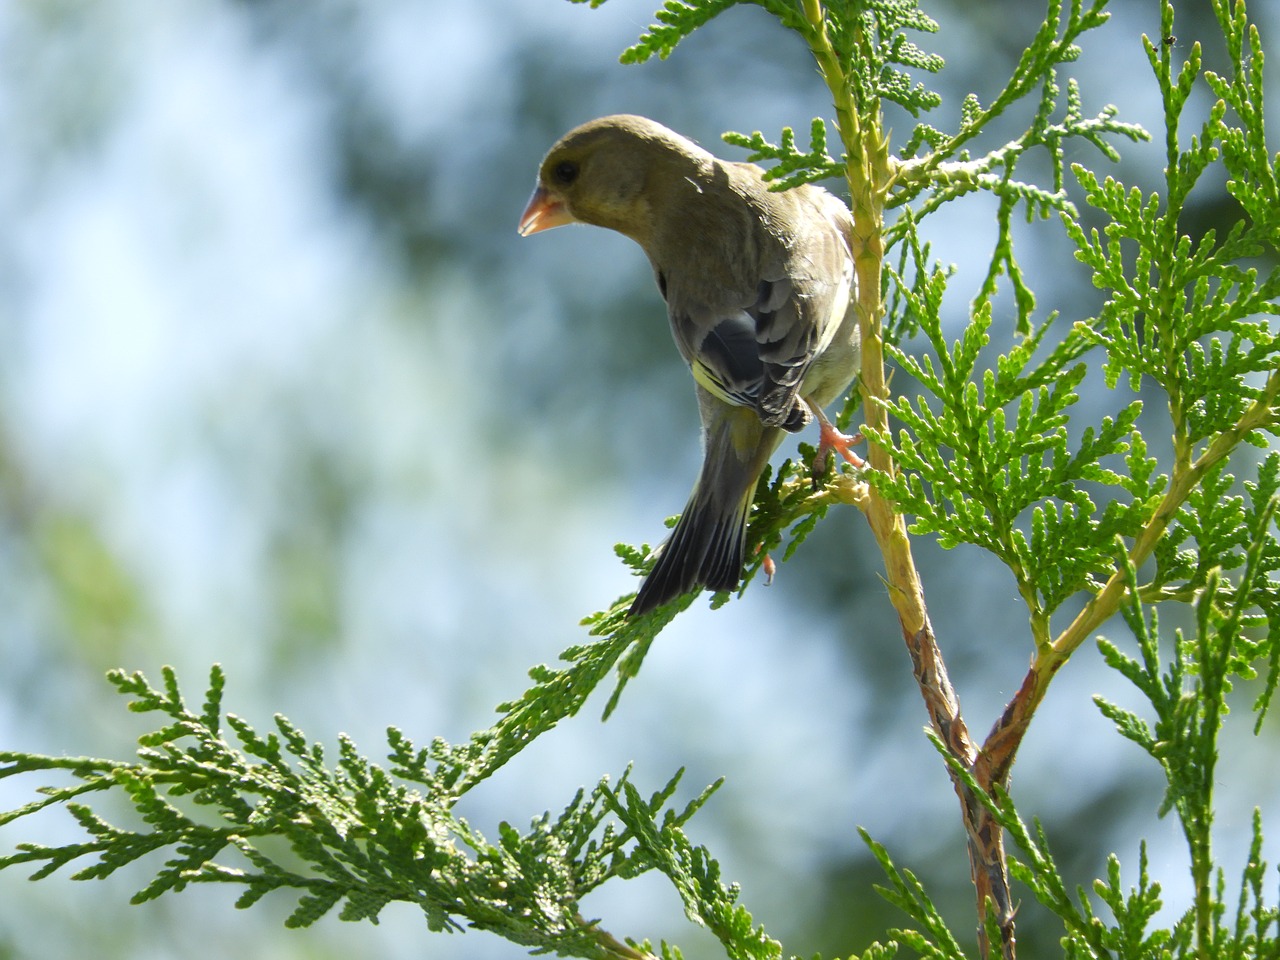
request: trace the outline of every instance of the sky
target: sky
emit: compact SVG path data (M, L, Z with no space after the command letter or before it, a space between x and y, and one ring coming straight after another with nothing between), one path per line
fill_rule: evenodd
M0 489L7 503L0 554L0 743L37 751L124 756L145 728L101 680L105 669L175 666L194 699L215 660L229 674L228 707L263 727L280 710L318 740L346 732L378 756L386 726L459 740L493 722L493 705L520 693L528 669L584 638L579 619L634 587L612 544L655 541L684 500L698 464L696 411L643 256L623 238L580 227L522 240L514 231L543 151L568 127L604 112L645 112L717 149L720 131L800 127L829 108L805 52L756 9L734 10L661 63L624 68L615 59L652 18L648 4L616 0L597 10L553 0L268 3L23 2L0 5ZM729 777L695 832L743 883L745 903L798 954L829 947L815 931L843 872L867 860L853 828L860 823L962 905L954 923L966 931L967 875L952 792L921 728L925 720L880 582L865 523L837 516L771 586L713 613L700 603L662 635L611 721L598 722L607 690L468 800L466 814L484 830L564 806L577 788L633 764L640 789L655 789L683 764L688 790ZM523 952L488 935L430 936L414 910L390 908L379 927L327 920L307 931L285 931L286 899L237 913L230 891L196 890L137 908L126 904L145 871L98 884L25 880L11 871L1 876L0 957L97 955L109 958L407 956L510 958ZM1153 818L1160 785L1086 701L1129 694L1087 651L1058 678L1016 770L1034 812L1076 827L1116 802L1142 820L1156 868L1182 862L1174 824ZM989 645L1024 629L1016 592L983 557L920 546L932 610L947 611L944 641L971 725L984 729L1019 682L1026 654L1016 649L993 664ZM1034 23L1016 12L971 14L940 8L944 31L927 42L952 64L941 125L971 88L986 96ZM1115 100L1125 116L1155 127L1157 103L1136 38L1157 28L1118 4L1118 16L1080 66L1092 110ZM614 934L672 940L697 957L715 955L708 936L686 924L673 894L651 877L590 902ZM1060 229L1036 223L1020 231L1020 255L1047 303L1085 312L1095 296L1072 269ZM991 206L978 199L935 221L937 254L971 282L985 268ZM1262 741L1248 741L1223 762L1252 796L1277 795ZM0 830L0 844L76 837L68 817ZM1123 174L1158 176L1159 145L1124 146ZM1222 819L1225 850L1239 850L1249 811L1242 806ZM1125 830L1094 825L1082 870ZM22 784L0 780L0 807L25 803Z

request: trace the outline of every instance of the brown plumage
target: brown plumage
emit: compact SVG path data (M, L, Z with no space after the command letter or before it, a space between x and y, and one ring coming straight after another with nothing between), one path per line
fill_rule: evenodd
M594 120L569 132L549 151L540 168L538 185L519 225L523 236L575 221L610 228L634 239L646 252L667 307L675 342L694 376L703 427L704 463L689 502L633 602L631 614L640 615L693 589L734 590L742 574L747 520L758 477L785 433L802 430L815 412L823 422L824 443L842 444L821 413L854 379L860 362L859 332L854 310L852 218L845 204L812 184L779 193L769 193L758 166L719 160L693 142L644 117L619 115Z

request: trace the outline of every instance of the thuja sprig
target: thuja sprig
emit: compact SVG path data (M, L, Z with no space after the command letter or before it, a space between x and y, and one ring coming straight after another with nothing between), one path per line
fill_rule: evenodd
M1188 845L1195 896L1186 927L1193 931L1199 956L1247 955L1239 951L1257 939L1243 919L1244 902L1250 890L1259 910L1257 925L1263 932L1275 916L1274 908L1263 908L1254 862L1247 866L1241 887L1240 906L1234 932L1222 925L1223 883L1219 869L1216 884L1211 830L1214 819L1215 770L1219 753L1219 739L1227 712L1226 699L1234 676L1252 677L1254 654L1241 658L1239 649L1257 592L1275 593L1264 556L1275 548L1270 528L1279 500L1269 499L1254 529L1258 534L1245 555L1243 569L1233 590L1224 589L1229 582L1220 569L1211 569L1195 599L1195 632L1175 630L1172 653L1165 662L1160 653L1158 614L1143 604L1134 565L1125 566L1130 588L1123 612L1126 623L1137 641L1139 657L1130 657L1109 639L1098 640L1107 664L1131 681L1155 711L1155 724L1103 698L1094 697L1099 708L1123 736L1137 744L1160 765L1167 783L1159 813L1175 811ZM1261 845L1261 819L1255 814L1254 847Z
M39 772L65 771L79 783L41 788L46 798L0 816L0 825L31 815L49 804L64 804L91 839L53 847L28 843L0 859L0 868L31 864L40 878L75 862L90 861L73 875L77 879L101 879L159 850L172 851L149 883L132 897L135 904L202 883L231 883L245 888L236 905L246 908L275 891L291 891L298 900L285 924L307 927L337 907L342 920L375 920L390 902L408 902L420 908L430 930L485 929L536 950L590 958L643 960L646 951L616 939L579 913L579 900L609 878L635 876L659 865L650 837L638 843L637 832L659 823L665 843L689 845L682 828L719 785L708 788L677 812L668 807L681 775L644 801L624 774L615 785L604 778L589 793L580 790L560 814L535 817L526 831L501 823L496 843L452 812L467 771L448 765L456 758L440 743L422 752L397 731L390 731L392 772L366 760L350 740L340 737L337 762L329 763L324 749L279 715L273 732L261 734L242 718L222 712L223 673L215 666L199 713L186 707L174 672L166 668L161 687L152 686L141 673L112 672L110 679L135 712L160 712L165 724L141 738L135 763L0 752L0 778ZM113 825L79 801L87 792L122 790L142 821L139 830ZM292 856L280 858L265 838L287 840ZM608 819L618 809L626 809L625 822ZM401 780L397 773L426 788L420 791Z
M895 942L901 942L921 956L947 960L966 960L966 955L914 872L895 865L888 851L860 827L859 835L888 878L890 886L875 885L876 892L888 902L901 910L918 925L913 929L893 929L888 932Z
M637 860L665 874L681 897L688 918L709 929L721 942L728 956L734 960L778 960L782 955L782 945L767 935L738 901L739 891L737 884L724 884L719 865L704 847L693 845L681 829L681 819L669 811L661 820L657 817L663 796L646 801L632 785L624 783L613 795L612 809L637 840Z
M944 65L941 58L920 48L910 40L909 32L936 33L938 24L920 9L916 0L874 0L861 6L840 5L837 14L829 16L819 0L666 0L653 16L657 22L649 26L636 43L621 54L621 63L639 64L655 56L665 60L682 40L728 9L748 3L766 8L785 27L801 34L813 45L824 28L833 49L847 62L859 57L864 67L855 78L862 99L884 99L896 103L916 116L939 105L941 97L910 78L909 69L935 73ZM599 8L606 0L570 0Z
M985 107L972 93L963 101L959 128L951 135L920 123L900 152L894 167L895 188L887 203L890 208L914 203L917 208L912 218L902 218L886 227L886 248L901 242L912 225L947 203L979 189L1000 198L996 219L996 239L988 270L974 300L976 308L992 299L1003 275L1012 285L1018 312L1017 333L1028 334L1036 300L1013 253L1012 222L1019 207L1028 221L1074 210L1064 188L1065 146L1079 140L1094 146L1112 162L1120 158L1110 139L1121 137L1134 141L1149 139L1141 126L1116 119L1116 107L1108 105L1092 117L1085 116L1079 87L1073 77L1067 81L1065 111L1058 117L1062 91L1056 72L1059 66L1077 59L1079 36L1106 23L1105 0L1097 0L1086 9L1081 0L1073 0L1064 13L1062 0L1051 0L1042 25L1026 48L1004 89ZM1023 134L974 158L969 146L997 119L1040 87L1036 111ZM1048 186L1019 179L1015 172L1026 154L1037 147L1048 156L1051 180Z
M810 130L810 150L802 152L796 147L794 132L790 127L783 128L779 144L774 144L767 140L759 130L749 136L729 131L722 136L725 142L751 151L748 160L754 163L765 159L775 162L766 172L764 178L773 190L786 190L802 184L843 175L847 159L835 160L827 151L826 124L821 118L814 118Z
M916 0L877 0L860 8L845 6L830 13L816 0L667 0L654 14L655 21L620 58L623 63L641 63L655 56L665 60L682 40L731 7L749 3L766 8L783 26L800 34L814 51L823 69L823 50L846 64L858 64L858 68L846 74L851 99L864 104L877 104L882 100L895 103L915 116L933 109L941 102L940 96L913 79L909 71L936 73L943 67L943 59L922 49L910 39L910 33L936 33L938 24L920 9ZM826 152L826 124L818 118L811 125L811 149L805 153L796 149L792 129L785 128L778 144L770 143L759 131L750 136L731 132L724 139L752 151L752 159L778 161L772 189L787 189L806 182L843 175L848 159L837 161ZM571 0L597 7L606 0Z
M1194 534L1181 531L1177 518L1189 497L1214 502L1213 471L1239 444L1260 442L1262 433L1273 431L1280 379L1274 372L1278 348L1268 323L1280 291L1280 270L1261 275L1234 260L1246 241L1263 242L1266 223L1237 225L1229 234L1240 242L1219 246L1210 233L1195 248L1178 230L1183 185L1217 154L1201 137L1172 158L1173 186L1161 204L1079 168L1088 203L1111 219L1102 234L1086 234L1072 215L1062 217L1098 284L1111 294L1099 317L1074 324L1052 348L1044 338L1049 322L1026 328L1026 338L990 365L983 355L991 322L990 309L980 300L963 337L953 347L943 339L940 316L947 275L904 253L904 270L889 270L905 316L927 336L932 352L921 357L890 351L924 388L922 397L889 400L888 409L902 426L897 433L871 427L867 433L892 449L905 474L868 476L870 483L915 518L913 530L934 533L947 544L976 542L1009 564L1036 619L1079 589L1097 590L1105 579L1114 588L1104 592L1108 605L1121 595L1110 543L1116 534L1135 539L1135 559L1160 550L1160 588L1181 589L1173 568L1184 561L1173 547ZM1079 361L1096 346L1105 349L1103 368L1109 387L1125 376L1136 389L1148 378L1168 391L1177 449L1172 472L1161 472L1137 428L1135 403L1086 430L1068 445L1064 427L1083 369ZM1173 127L1186 101L1187 79L1163 84ZM1064 655L1085 637L1075 625L1054 643ZM1208 139L1225 137L1221 108L1213 109L1206 127ZM918 250L915 217L908 218L908 249ZM1096 491L1107 499L1095 507Z
M1078 361L1084 347L1080 338L1068 338L1047 353L1043 350L1048 321L985 370L978 365L990 340L990 306L979 309L963 338L950 345L944 339L939 310L946 277L936 272L932 281L901 293L905 308L917 319L934 348L934 355L914 356L893 348L891 354L926 392L914 401L905 396L894 399L888 409L901 426L896 436L870 428L871 437L893 448L903 471L895 476L868 474L868 482L913 517L912 532L934 534L945 548L968 542L992 552L1009 567L1030 609L1038 642L1048 640L1048 616L1065 600L1112 568L1114 536L1136 534L1158 492L1145 472L1122 470L1135 442L1135 424L1142 406L1135 401L1070 444L1066 428L1086 367ZM1088 488L1112 490L1103 509L1096 506Z
M1013 285L1019 311L1018 331L1026 334L1035 301L1012 252L1011 224L1014 211L1022 207L1028 220L1072 209L1064 188L1065 144L1075 141L1089 142L1111 161L1120 159L1110 139L1119 136L1135 141L1149 139L1140 125L1116 120L1116 107L1108 105L1092 117L1085 116L1079 88L1074 78L1068 79L1065 112L1056 118L1062 92L1056 69L1078 58L1078 38L1107 22L1106 0L1096 0L1087 9L1081 0L1072 0L1064 15L1062 0L1051 0L1041 27L1029 43L1004 88L989 104L983 105L973 93L967 96L962 105L959 129L949 135L921 123L901 150L896 173L898 188L890 201L891 207L919 200L917 219L974 190L985 190L1001 198L997 218L997 239L990 266L975 302L981 304L994 295L999 276L1007 276ZM970 156L970 146L989 125L1039 86L1039 98L1033 118L1023 134L977 157ZM1014 175L1023 157L1037 147L1047 154L1052 178L1048 187L1020 180ZM888 227L888 246L901 241L903 223ZM930 149L922 155L916 156L925 145Z
M949 135L918 129L907 142L902 155L910 158L924 142L933 147L928 156L908 166L908 179L924 178L946 160L959 154L986 129L990 122L1040 87L1039 102L1033 123L1024 140L1016 141L1004 149L1019 153L1032 143L1051 143L1060 138L1052 132L1051 120L1059 92L1056 67L1077 59L1080 51L1077 42L1082 35L1103 25L1110 15L1104 11L1108 0L1094 0L1086 10L1083 0L1071 0L1065 11L1063 0L1049 0L1041 26L1026 47L1004 87L989 104L983 105L974 94L969 95L962 106L960 129ZM1105 133L1136 130L1132 125L1124 125L1115 131L1094 125L1084 129L1105 152L1112 152L1100 138ZM1069 97L1067 120L1073 127L1082 121L1078 91L1073 89ZM1096 119L1102 126L1115 115L1115 108L1109 108ZM1056 187L1061 187L1060 160L1054 180Z

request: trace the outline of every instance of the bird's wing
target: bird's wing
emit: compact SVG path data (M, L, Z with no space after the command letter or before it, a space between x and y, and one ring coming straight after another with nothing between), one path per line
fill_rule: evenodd
M799 219L803 226L788 232L788 242L753 244L757 263L748 263L748 278L735 284L746 293L720 288L695 299L664 277L659 280L668 302L673 334L698 383L724 402L755 408L764 424L795 431L801 429L810 417L799 396L809 364L826 349L847 308L854 268L846 240L837 224L820 205L805 204ZM822 199L840 203L826 194Z

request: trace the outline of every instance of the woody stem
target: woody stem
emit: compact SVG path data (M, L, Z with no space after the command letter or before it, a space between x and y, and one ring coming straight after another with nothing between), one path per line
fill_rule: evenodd
M869 436L888 429L889 392L884 361L882 275L884 252L883 232L885 203L894 177L879 102L859 103L828 32L825 13L818 0L805 0L808 44L831 93L845 155L854 233L857 306L862 345L862 363L859 384ZM951 754L965 767L972 770L979 754L970 737L927 614L923 590L903 515L873 489L862 505L884 560L890 599L899 617L903 637L931 724ZM1000 957L1015 960L1014 916L1001 830L966 784L953 776L968 837L968 849L980 918L992 909L1001 938ZM890 450L872 441L867 448L870 468L892 478L897 469ZM985 923L979 919L978 936L983 956L990 956Z

